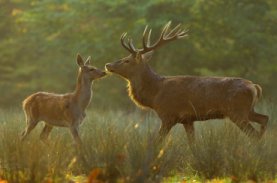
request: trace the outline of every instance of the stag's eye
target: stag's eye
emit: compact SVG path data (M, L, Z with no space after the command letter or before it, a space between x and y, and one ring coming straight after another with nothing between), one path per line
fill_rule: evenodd
M124 63L129 63L130 61L129 60L125 60Z
M93 71L96 69L92 68L88 70Z

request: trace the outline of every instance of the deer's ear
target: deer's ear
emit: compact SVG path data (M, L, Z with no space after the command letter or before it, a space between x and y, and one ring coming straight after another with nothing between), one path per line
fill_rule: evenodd
M85 66L90 65L91 61L91 56L89 56L85 62L84 65L87 65Z
M144 54L141 55L141 57L142 61L147 62L151 59L154 51L149 51L151 52L148 52Z
M78 55L77 53L77 65L81 67L84 66L84 63L82 58L79 53Z

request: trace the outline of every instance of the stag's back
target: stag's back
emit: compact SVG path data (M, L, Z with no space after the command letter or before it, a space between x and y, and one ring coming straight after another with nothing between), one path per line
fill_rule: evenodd
M184 116L187 115L197 115L202 116L213 113L225 115L233 110L241 110L240 105L250 109L257 97L257 90L254 84L250 81L244 79L238 78L214 77L207 77L185 76L175 76L173 77L167 77L164 81L159 93L156 98L155 103L155 108L159 111L163 111L169 114L176 114Z

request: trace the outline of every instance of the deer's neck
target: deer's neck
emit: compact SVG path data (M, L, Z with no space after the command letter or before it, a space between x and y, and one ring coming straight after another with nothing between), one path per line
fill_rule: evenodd
M89 104L91 100L92 94L92 86L93 82L85 79L79 74L78 76L76 88L74 93L74 97L76 104L82 109L80 110L85 110L86 108Z
M128 89L129 95L134 102L138 105L142 107L146 107L153 108L155 96L156 96L159 90L160 84L162 80L163 77L162 77L154 72L150 67L151 66L146 65L142 72L142 73L137 74L133 77L128 80Z

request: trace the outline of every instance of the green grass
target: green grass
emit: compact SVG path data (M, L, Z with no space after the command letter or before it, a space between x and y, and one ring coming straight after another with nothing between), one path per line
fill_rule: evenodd
M267 132L262 140L258 142L248 138L243 134L228 120L217 120L205 122L196 122L196 142L193 147L189 148L185 132L181 124L175 126L166 140L163 144L155 144L155 139L160 122L154 113L145 113L139 112L127 113L123 111L97 111L90 109L80 131L83 144L82 148L75 147L69 132L67 128L55 128L51 134L49 147L39 141L39 134L42 129L42 124L38 125L32 132L25 142L21 143L18 137L25 126L24 116L22 110L0 110L0 178L13 183L36 182L87 182L89 178L112 182L202 182L210 180L212 182L237 182L251 180L258 182L276 181L277 165L277 112L275 106L266 104L260 106L259 110L271 116Z

